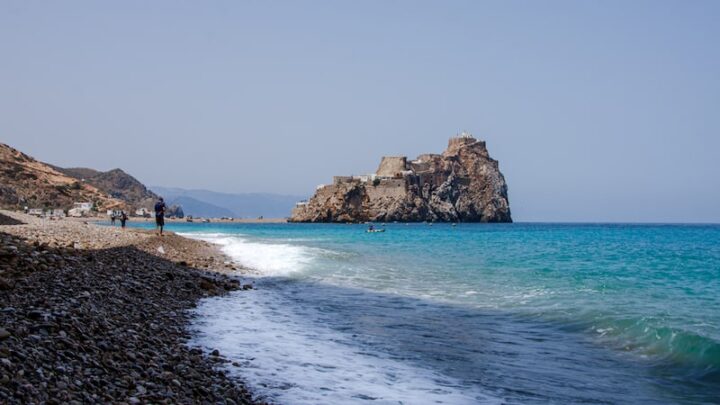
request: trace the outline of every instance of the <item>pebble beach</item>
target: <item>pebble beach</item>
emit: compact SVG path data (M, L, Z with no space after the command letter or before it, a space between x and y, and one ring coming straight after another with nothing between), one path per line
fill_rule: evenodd
M51 221L9 211L0 211L0 403L16 404L105 403L135 404L142 403L205 403L256 404L241 382L228 377L220 368L227 361L217 349L208 353L187 345L189 337L186 327L191 318L190 311L201 298L223 295L232 290L252 289L252 285L242 280L242 270L210 244L168 233L162 237L148 231L94 225L88 222L66 219Z

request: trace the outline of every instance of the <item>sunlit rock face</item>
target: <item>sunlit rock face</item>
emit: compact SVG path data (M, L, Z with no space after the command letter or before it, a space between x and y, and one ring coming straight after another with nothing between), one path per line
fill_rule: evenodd
M335 176L333 184L319 186L315 194L309 201L298 204L291 214L290 222L338 222L391 221L414 222L428 221L449 222L512 222L505 179L499 169L498 162L489 156L485 143L465 134L450 139L447 149L441 154L425 154L410 162L404 157L383 157L376 173L364 176Z

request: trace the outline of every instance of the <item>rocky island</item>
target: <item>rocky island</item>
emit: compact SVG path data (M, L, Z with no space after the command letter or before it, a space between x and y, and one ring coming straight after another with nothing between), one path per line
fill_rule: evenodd
M310 200L296 204L289 221L294 222L343 222L388 221L418 222L425 221L454 222L512 222L505 179L499 169L498 161L490 157L484 141L478 140L468 133L463 133L449 140L448 148L441 154L424 154L411 161L404 157L383 157L376 173L363 176L335 176L332 184L318 186L315 194Z

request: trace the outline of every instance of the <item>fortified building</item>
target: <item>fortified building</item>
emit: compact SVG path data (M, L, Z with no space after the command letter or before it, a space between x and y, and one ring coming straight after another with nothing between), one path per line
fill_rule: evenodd
M383 156L376 173L358 176L334 176L332 184L318 186L315 194L309 201L298 203L289 220L299 222L413 221L462 221L485 222L511 222L506 183L498 167L498 162L490 158L484 141L479 141L466 131L449 139L447 150L442 154L423 154L411 162L404 156Z

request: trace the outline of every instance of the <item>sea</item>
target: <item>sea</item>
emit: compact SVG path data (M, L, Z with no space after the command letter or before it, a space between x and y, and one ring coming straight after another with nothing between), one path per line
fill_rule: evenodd
M385 232L368 233L364 224L268 224L172 223L167 228L189 237L216 243L235 262L249 269L242 282L254 284L254 289L202 300L194 312L191 345L210 351L216 349L229 360L225 370L243 380L258 398L280 404L687 404L720 403L720 225L514 223L510 224L374 224Z

